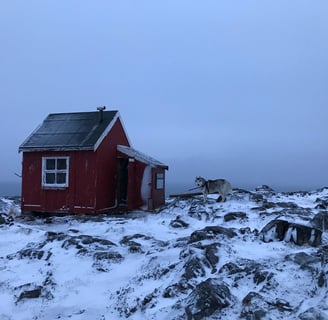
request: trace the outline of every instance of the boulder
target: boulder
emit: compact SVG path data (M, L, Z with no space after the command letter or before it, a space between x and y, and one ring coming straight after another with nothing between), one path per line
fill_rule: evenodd
M105 252L95 252L93 256L94 262L92 266L97 270L99 271L106 272L110 270L110 265L113 263L118 263L122 261L123 257L120 253L113 251L111 252L107 251Z
M298 318L301 320L327 320L328 318L325 311L321 310L321 308L319 308L311 307L304 312L300 314Z
M288 255L284 258L288 261L292 261L297 264L303 269L311 267L309 266L320 262L320 258L317 256L313 256L308 254L304 252L297 252L299 253L291 254Z
M285 220L276 219L269 222L261 231L262 240L265 242L268 242L276 240L281 241L292 242L298 245L304 245L317 246L321 244L322 231L313 227L289 222Z
M192 243L204 240L210 240L215 238L219 236L222 236L230 238L234 237L237 235L232 229L219 226L208 226L204 228L203 229L194 231L190 236L189 243Z
M224 221L228 222L228 221L240 219L244 219L247 218L247 214L244 212L231 212L224 215Z
M265 318L268 308L268 303L267 303L262 295L256 292L251 291L243 298L242 303L242 310L240 316L242 318L250 319L255 320L260 320Z
M197 256L195 255L193 255L186 263L184 266L185 270L184 275L185 279L189 280L193 278L201 277L205 276L206 273L203 261Z
M170 222L170 226L174 228L186 228L190 225L189 224L182 220L180 216L177 216L175 220L173 220Z
M185 309L186 315L188 320L200 320L210 316L216 312L221 310L229 306L232 302L232 296L228 287L225 283L215 279L210 278L198 284L190 294L186 300L187 305Z
M321 212L317 213L311 221L311 225L315 228L320 230L324 232L328 229L328 212L326 211L319 211Z
M217 268L216 270L217 263L219 262L219 256L217 255L218 251L218 247L221 245L218 243L213 243L204 247L204 254L212 269L212 273L216 272Z

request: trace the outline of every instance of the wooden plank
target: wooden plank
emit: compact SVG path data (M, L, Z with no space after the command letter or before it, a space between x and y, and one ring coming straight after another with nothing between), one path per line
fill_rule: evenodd
M189 198L195 196L204 194L201 192L187 192L189 193L185 193L173 194L169 195L169 198L178 198L176 197L183 198Z

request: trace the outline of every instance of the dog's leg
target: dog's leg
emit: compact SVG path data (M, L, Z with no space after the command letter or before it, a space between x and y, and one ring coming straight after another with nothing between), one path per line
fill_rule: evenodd
M205 204L207 201L207 192L205 191L203 193L203 197L204 199L203 200Z

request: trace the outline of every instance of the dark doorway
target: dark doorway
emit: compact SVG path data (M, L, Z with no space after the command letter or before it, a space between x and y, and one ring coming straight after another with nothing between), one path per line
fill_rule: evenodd
M126 158L119 158L118 161L118 204L121 205L126 205L127 203L127 198L128 178L128 166L129 160Z

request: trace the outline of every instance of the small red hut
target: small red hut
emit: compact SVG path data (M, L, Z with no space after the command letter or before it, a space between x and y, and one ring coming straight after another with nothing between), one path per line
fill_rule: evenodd
M165 171L169 168L162 163L132 148L118 111L104 111L104 107L95 112L49 114L43 122L20 146L18 151L23 153L22 172L22 201L21 208L23 213L30 212L57 213L85 213L96 214L125 209L130 210L141 208L152 210L164 204L165 200Z

